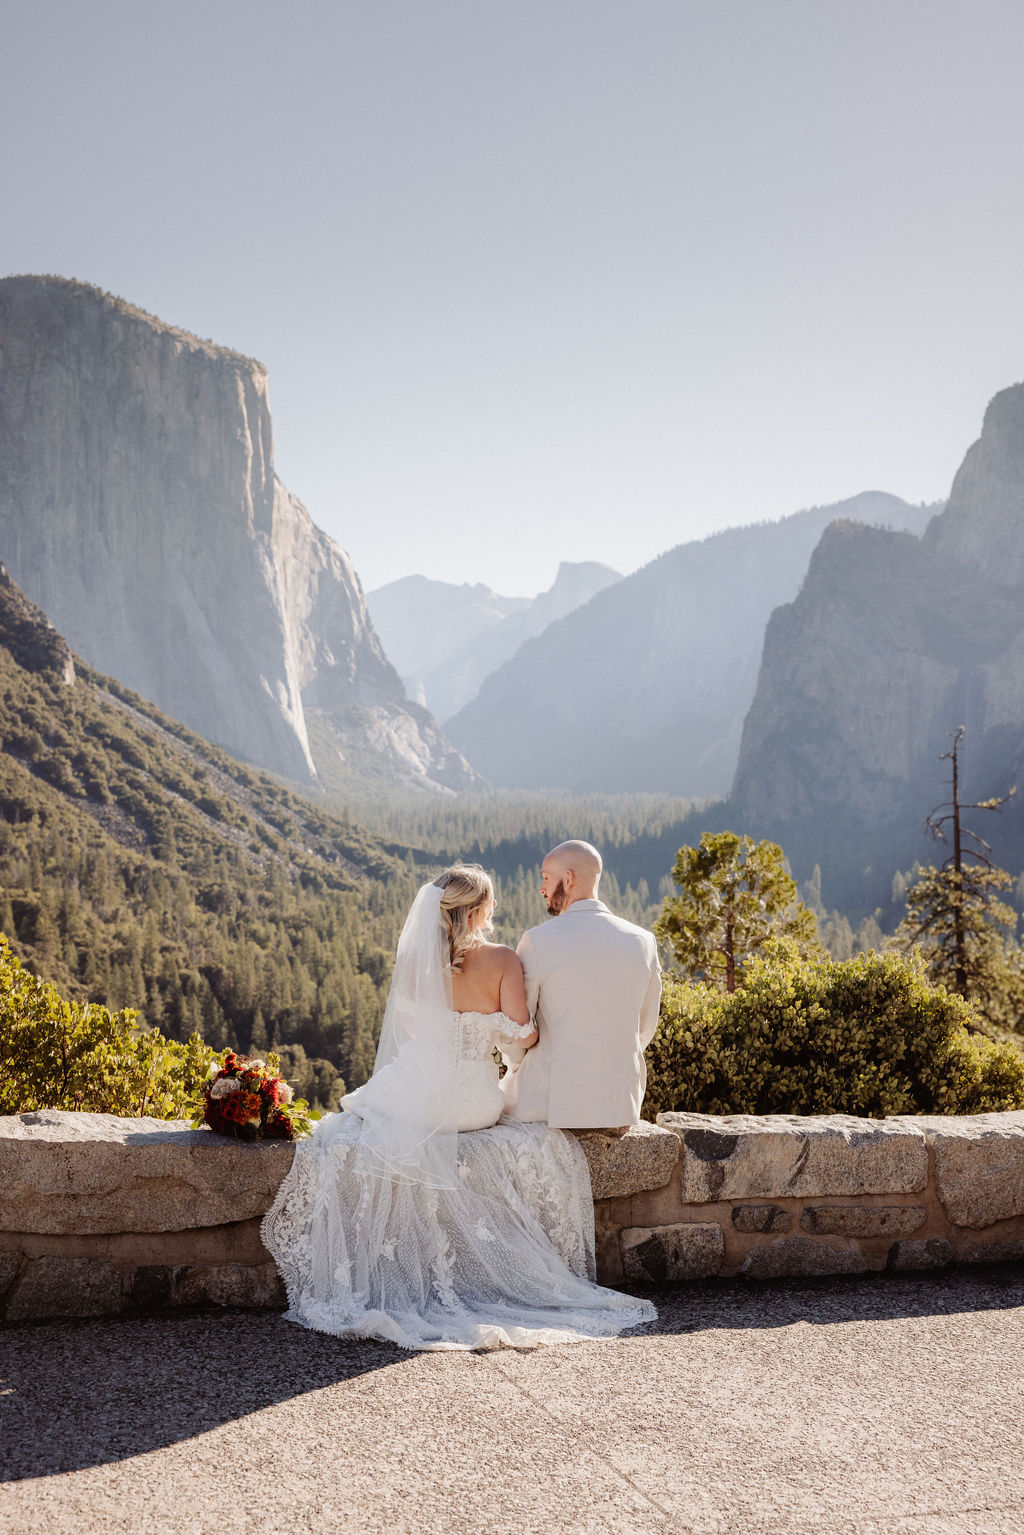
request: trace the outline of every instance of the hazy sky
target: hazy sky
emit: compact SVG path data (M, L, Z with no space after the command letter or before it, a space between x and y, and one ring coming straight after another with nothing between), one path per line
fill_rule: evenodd
M55 272L96 282L170 321L261 358L269 367L278 473L349 552L368 588L412 571L529 594L549 585L560 558L596 558L627 572L685 538L879 487L916 501L942 497L994 391L1024 377L1024 4L1019 0L581 0L172 0L5 0L0 78L0 272Z

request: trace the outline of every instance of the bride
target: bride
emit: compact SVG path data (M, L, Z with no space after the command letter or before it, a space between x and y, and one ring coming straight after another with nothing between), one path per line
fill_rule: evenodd
M455 865L418 892L401 935L373 1076L365 1085L341 1099L341 1113L325 1117L310 1140L297 1143L293 1165L263 1223L262 1236L283 1277L289 1298L288 1319L338 1336L383 1338L409 1349L483 1349L536 1346L611 1336L657 1316L652 1304L594 1284L594 1221L588 1165L576 1139L544 1125L499 1119L503 1103L493 1050L513 1044L529 1047L538 1037L528 1015L521 967L514 951L487 941L495 903L490 877L477 866Z

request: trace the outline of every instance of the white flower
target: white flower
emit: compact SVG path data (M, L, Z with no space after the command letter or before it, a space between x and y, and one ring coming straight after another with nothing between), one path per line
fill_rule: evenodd
M279 1091L280 1100L281 1104L287 1104L291 1102L293 1098L293 1090L287 1082L283 1082Z
M245 1063L245 1071L266 1071L266 1063L259 1059Z
M221 1098L239 1090L240 1084L237 1078L223 1078L213 1084L211 1091L211 1098Z
M210 1064L208 1069L207 1078L212 1081L219 1073L222 1068L221 1068L220 1064L215 1061Z

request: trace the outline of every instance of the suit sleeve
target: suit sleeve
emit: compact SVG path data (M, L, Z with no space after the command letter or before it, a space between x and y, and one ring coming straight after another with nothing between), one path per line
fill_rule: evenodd
M660 1001L662 985L661 970L656 946L652 956L652 968L650 978L640 1012L640 1037L641 1049L646 1049L654 1037L658 1025Z

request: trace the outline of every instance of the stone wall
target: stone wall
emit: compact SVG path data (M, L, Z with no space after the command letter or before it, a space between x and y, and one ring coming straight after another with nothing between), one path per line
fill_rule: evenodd
M284 1295L273 1263L260 1241L260 1222L291 1162L294 1148L285 1142L248 1145L181 1123L47 1110L0 1119L0 1312L8 1322L45 1317L97 1315L214 1303L260 1307L284 1306Z
M663 1282L738 1275L761 1278L940 1267L954 1261L977 1262L1024 1258L1024 1111L968 1117L920 1116L870 1120L846 1116L709 1116L675 1112L658 1116L658 1133L675 1135L679 1153L662 1185L629 1192L594 1186L600 1272L609 1283L622 1278Z
M950 1263L1024 1258L1024 1112L961 1118L893 1118L661 1115L658 1125L640 1124L621 1137L590 1131L579 1136L592 1171L600 1279L670 1282L740 1275L756 1278L938 1267ZM0 1314L9 1322L50 1317L98 1315L208 1304L273 1307L285 1304L280 1282L259 1237L260 1222L291 1162L293 1147L282 1142L244 1145L180 1123L46 1111L0 1119Z

